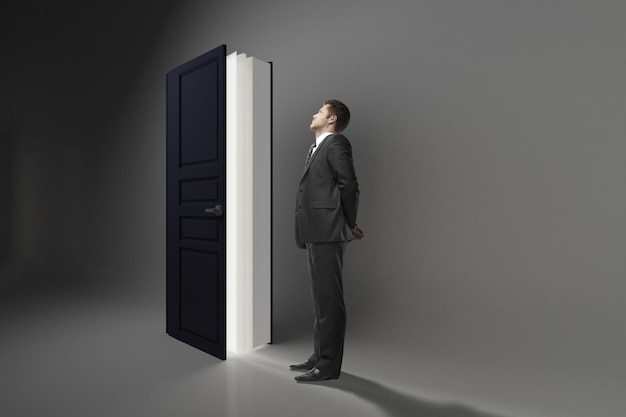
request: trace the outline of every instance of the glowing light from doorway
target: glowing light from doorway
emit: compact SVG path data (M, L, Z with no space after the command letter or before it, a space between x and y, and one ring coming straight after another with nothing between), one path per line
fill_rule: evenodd
M226 61L227 72L226 77L227 114L226 127L226 208L227 350L232 353L245 351L270 341L271 305L270 249L271 231L271 183L270 125L271 110L270 73L269 64L236 52L227 56Z

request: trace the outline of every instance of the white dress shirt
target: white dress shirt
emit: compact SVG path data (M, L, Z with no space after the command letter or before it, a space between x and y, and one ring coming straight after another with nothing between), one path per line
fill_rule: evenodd
M334 134L331 132L325 132L316 138L316 145L314 149L313 150L312 154L314 154L321 144L329 135Z

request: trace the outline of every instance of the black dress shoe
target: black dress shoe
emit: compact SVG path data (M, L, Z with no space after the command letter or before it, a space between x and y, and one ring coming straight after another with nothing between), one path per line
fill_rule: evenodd
M299 364L294 364L290 365L290 370L295 371L300 371L305 372L310 370L314 368L315 367L315 363L307 361Z
M301 382L315 382L333 379L338 379L338 377L324 372L316 368L314 368L307 373L295 377L296 381Z

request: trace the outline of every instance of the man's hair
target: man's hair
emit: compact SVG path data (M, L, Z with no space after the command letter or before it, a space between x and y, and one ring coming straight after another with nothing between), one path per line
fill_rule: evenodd
M335 125L335 132L338 133L342 132L348 125L350 121L350 112L348 108L345 104L338 100L334 99L329 99L324 102L324 105L328 105L329 115L335 115L337 119Z

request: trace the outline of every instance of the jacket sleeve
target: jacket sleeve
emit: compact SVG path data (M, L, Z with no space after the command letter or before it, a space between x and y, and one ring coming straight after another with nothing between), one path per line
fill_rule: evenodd
M332 171L333 177L340 191L343 212L350 229L356 225L356 220L359 201L359 192L358 183L354 167L351 146L347 138L342 135L337 135L330 144L327 156L329 165Z

